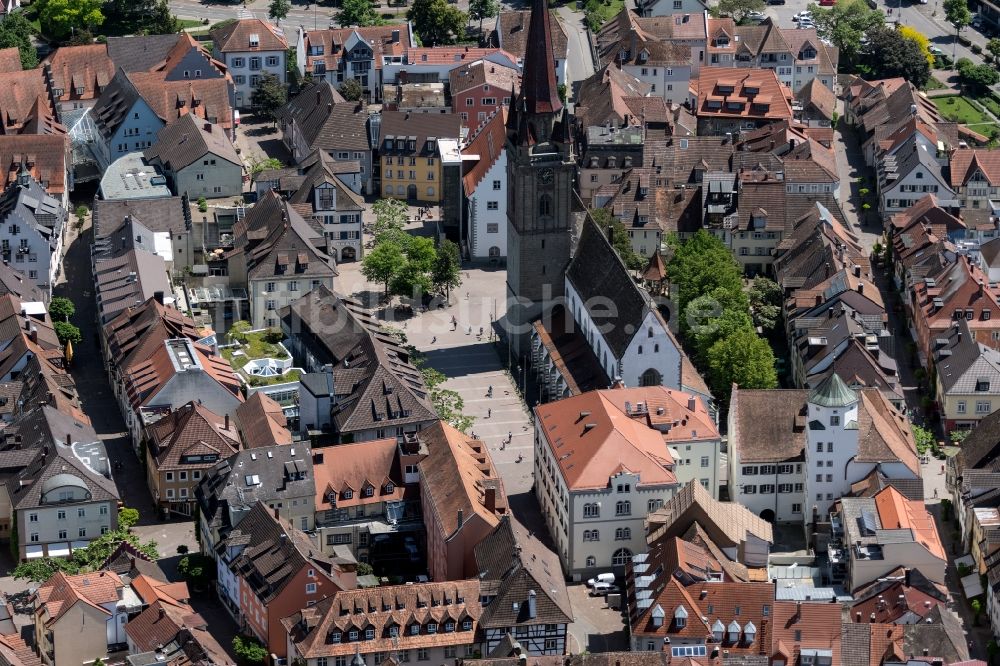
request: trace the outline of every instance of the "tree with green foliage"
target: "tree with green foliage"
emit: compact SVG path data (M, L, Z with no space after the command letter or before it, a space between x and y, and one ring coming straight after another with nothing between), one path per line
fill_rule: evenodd
M357 566L356 572L358 576L372 575L374 571L370 563L364 562L359 562Z
M56 318L62 321L69 321L75 313L75 306L70 299L63 297L53 297L50 302L48 311L51 317Z
M34 4L42 31L47 35L62 40L68 39L76 31L102 25L105 19L103 12L103 0L35 0Z
M255 179L262 171L267 170L282 169L285 165L279 159L271 157L273 158L262 158L250 160L250 172L252 179Z
M362 261L361 271L365 278L372 282L384 284L384 296L389 297L391 281L401 272L407 261L400 244L389 240L376 243L372 250L367 253Z
M262 664L268 659L269 654L266 648L259 643L255 638L237 635L233 639L232 643L233 651L236 656L242 663L247 665Z
M452 390L441 388L447 377L438 371L425 365L422 359L417 363L420 368L423 380L428 389L431 402L438 417L462 432L468 432L474 423L474 417L465 416L462 412L464 408L464 401L458 393Z
M231 339L241 343L246 343L247 339L247 335L253 328L251 323L246 320L238 320L231 325L228 332L228 335Z
M36 583L42 583L48 580L57 572L63 572L70 575L78 573L80 568L72 561L60 558L43 557L19 563L12 572L14 579L25 580ZM15 551L18 546L14 545Z
M783 295L783 291L780 285L768 278L759 276L754 279L748 294L750 309L754 324L766 331L774 328L777 324L781 315L781 306Z
M474 20L479 20L479 31L482 36L483 33L483 23L485 19L497 17L501 8L500 3L496 0L470 0L469 5L469 16Z
M399 200L390 198L383 198L375 202L372 209L375 217L375 222L373 226L373 234L377 243L385 233L402 231L409 217L407 204Z
M142 30L148 34L172 34L180 31L180 24L177 18L171 11L168 0L158 0L151 11L145 15Z
M603 231L611 230L612 245L623 262L629 270L641 270L646 264L646 259L636 253L632 245L630 235L624 224L607 209L597 208L590 211L591 217Z
M104 26L117 34L170 34L178 32L179 26L176 17L172 14L167 0L105 0L103 7L106 18Z
M389 292L393 295L420 301L424 295L429 293L433 287L429 274L417 263L407 260L399 270L391 279L389 285Z
M901 36L905 38L916 42L920 50L924 57L928 62L928 66L933 68L936 60L935 56L930 52L930 41L928 37L916 29L909 26L899 25L897 28Z
M710 379L713 393L728 403L732 384L736 384L742 389L771 389L777 387L777 377L773 352L767 342L755 334L753 330L745 327L717 341L708 352L708 363Z
M464 36L468 18L467 14L445 0L415 0L407 14L407 18L412 22L413 28L424 46L433 46L454 44Z
M709 364L709 352L716 342L741 330L752 329L752 320L746 308L724 306L723 289L716 289L689 302L684 312L689 328L685 339L693 349L693 357L699 367L707 368Z
M953 44L953 59L957 48L958 37L961 31L971 23L972 19L972 14L969 8L967 0L944 0L943 5L946 20L954 26L955 30L955 34Z
M988 93L990 88L1000 80L1000 75L994 66L985 64L976 64L967 58L962 58L957 61L956 66L961 84L976 95Z
M970 607L974 615L974 626L978 626L980 622L980 618L983 608L982 602L980 598L975 598L970 601Z
M212 581L215 580L217 571L214 560L210 557L199 553L185 554L178 563L177 569L182 578L191 585L194 590L203 591L208 588Z
M971 429L965 428L953 430L949 433L949 439L953 445L961 445L964 441L971 433Z
M55 321L53 326L60 344L64 346L70 342L74 347L78 345L82 339L82 335L80 329L76 326L66 321Z
M118 512L118 523L119 529L129 531L138 521L140 517L139 511L137 509L126 507L121 507Z
M384 23L370 0L342 0L339 12L336 19L342 28L353 27L357 26L361 27L377 25Z
M864 0L838 0L832 7L826 7L810 4L808 8L812 15L819 36L830 41L839 49L841 57L853 62L861 51L862 41L868 31L875 27L883 25L885 16L881 10L870 8Z
M285 87L274 74L265 73L260 79L257 85L251 92L251 106L257 114L273 123L278 122L277 113L287 100L287 91Z
M360 101L364 95L364 90L360 82L356 79L352 78L347 78L341 85L339 89L340 94L348 101Z
M731 253L717 237L702 229L676 249L668 267L668 275L679 311L684 312L689 302L698 297L721 287L727 294L737 294L742 292L742 271ZM682 317L680 324L682 332L687 331L688 323Z
M933 433L928 429L912 423L911 422L910 427L914 437L917 451L921 455L927 453L932 447L936 446L936 439Z
M268 9L268 14L271 19L276 21L276 25L280 25L280 21L285 18L286 18L291 8L291 4L289 0L271 0Z
M1000 38L991 38L988 42L986 48L989 53L990 53L996 58L1000 59Z
M20 57L22 70L35 69L38 65L37 52L31 39L34 33L34 27L25 17L23 12L13 12L0 21L0 48L9 48L14 47L18 48Z
M872 73L873 78L888 78L903 77L919 88L924 87L931 76L931 69L917 42L906 37L895 27L884 25L869 30L867 34L869 40L863 51L862 60Z
M760 12L765 8L765 4L764 0L719 0L715 11L721 16L727 15L731 17L738 23L743 23L752 12Z
M445 291L446 297L450 301L450 290L461 285L462 281L461 272L461 263L458 245L447 239L443 239L438 246L437 254L431 276L431 281L437 291Z

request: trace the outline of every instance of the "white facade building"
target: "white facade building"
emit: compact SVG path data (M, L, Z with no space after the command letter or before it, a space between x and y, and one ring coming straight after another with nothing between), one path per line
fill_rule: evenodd
M285 83L288 42L276 27L261 19L242 19L211 32L213 47L213 57L225 64L232 77L235 89L235 108L250 107L252 93L265 73L274 75L281 83Z
M466 208L468 236L466 240L467 245L463 250L475 261L499 262L507 257L507 156L505 148L507 110L501 108L482 128L463 151L463 161L476 162L473 166L467 168L463 177L467 204Z

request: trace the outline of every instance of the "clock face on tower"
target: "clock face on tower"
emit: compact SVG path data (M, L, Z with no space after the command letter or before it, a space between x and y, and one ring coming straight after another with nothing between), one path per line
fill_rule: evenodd
M549 168L542 168L538 173L538 179L541 184L546 185L550 185L553 181L554 176L553 169Z

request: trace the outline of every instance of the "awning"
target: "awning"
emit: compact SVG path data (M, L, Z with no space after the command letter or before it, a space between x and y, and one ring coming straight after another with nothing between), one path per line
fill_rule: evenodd
M68 542L57 543L49 544L48 549L48 557L67 557L70 553L70 546Z
M85 540L80 540L71 542L71 550L75 552L77 550L86 548L89 544L89 541Z
M41 545L27 545L26 548L26 558L30 560L40 558L44 556L44 547Z
M961 579L963 590L967 599L971 599L983 594L984 590L981 583L981 579L979 573L973 573Z

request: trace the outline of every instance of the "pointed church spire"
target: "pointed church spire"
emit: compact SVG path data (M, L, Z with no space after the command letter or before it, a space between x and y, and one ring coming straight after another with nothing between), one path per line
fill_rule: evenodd
M555 71L555 63L550 15L546 0L534 0L531 13L526 52L523 67L522 83L518 103L519 111L535 114L558 113L562 108L562 103L559 97Z

